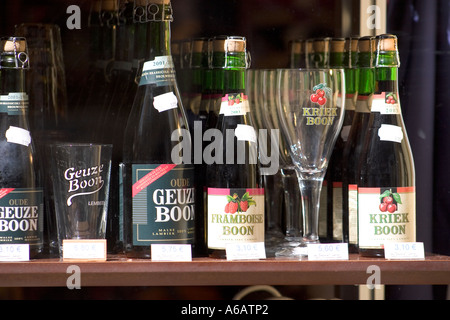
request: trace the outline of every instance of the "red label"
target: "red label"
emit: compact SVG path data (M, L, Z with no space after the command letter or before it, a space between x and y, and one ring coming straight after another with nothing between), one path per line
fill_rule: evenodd
M14 188L4 188L0 189L0 199L2 198L14 190Z
M151 184L161 177L163 176L170 171L177 165L173 164L164 164L159 166L140 179L135 183L133 184L132 191L132 197L135 197L138 193L146 188Z

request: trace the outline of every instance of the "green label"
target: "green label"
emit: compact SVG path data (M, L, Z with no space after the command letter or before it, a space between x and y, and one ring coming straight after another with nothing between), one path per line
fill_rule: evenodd
M132 197L133 245L147 246L153 243L193 243L194 235L195 199L194 190L194 165L157 164L150 165L133 165L132 168Z
M143 85L154 84L158 86L166 86L172 84L175 80L175 71L173 61L171 56L160 56L150 61L146 61L143 66L141 77L139 82L139 86Z
M24 244L37 245L42 244L43 240L43 190L39 189L26 189L2 188L0 191L0 244Z
M10 115L21 115L27 112L28 107L29 103L28 96L25 92L14 92L6 95L0 95L0 113L7 113Z

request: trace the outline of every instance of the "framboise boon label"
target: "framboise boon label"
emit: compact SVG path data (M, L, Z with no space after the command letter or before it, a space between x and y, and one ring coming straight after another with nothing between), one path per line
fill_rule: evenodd
M194 174L194 165L150 164L148 165L132 165L132 182L133 180L132 201L133 244L137 246L141 245L146 246L159 243L172 244L192 244L194 239L195 197Z
M2 188L0 191L0 244L21 244L40 245L43 241L43 189Z
M207 204L208 249L213 249L226 250L227 244L234 243L264 242L264 188L259 188L245 189L209 188L207 190L208 195Z
M144 62L139 84L139 86L144 85L152 84L156 84L156 86L164 86L172 84L175 79L175 71L173 61L171 56L158 56L153 60Z
M220 114L223 114L225 116L234 116L245 115L249 110L248 96L243 93L229 93L222 97L220 109Z
M399 242L415 242L416 233L415 212L415 187L393 187L391 188L358 188L358 217L359 239L359 247L366 249L382 249L386 243Z

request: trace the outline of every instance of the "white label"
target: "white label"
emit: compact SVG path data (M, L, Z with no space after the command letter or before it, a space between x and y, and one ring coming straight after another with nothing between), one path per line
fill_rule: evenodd
M172 109L177 108L178 104L178 100L176 96L173 92L168 92L154 97L154 101L153 104L155 108L156 109L160 112L166 111Z
M29 131L22 128L11 126L8 129L5 134L7 141L7 142L12 143L23 145L28 147L31 142L31 136Z
M319 243L317 244L308 244L307 249L308 247L308 260L318 261L319 260L349 260L348 247L348 243Z
M28 261L29 259L29 244L3 244L1 245L0 246L0 261L6 261L10 262L15 261Z
M230 243L226 245L226 252L227 260L240 260L261 259L266 259L265 246L264 242L254 242L252 243Z
M99 260L106 261L107 257L106 246L106 239L63 239L63 260Z
M151 257L152 261L192 261L192 255L191 244L151 244Z
M374 95L372 103L371 110L373 112L380 112L380 114L389 115L401 114L400 105L398 102L398 98L397 94L384 92L384 93L376 95Z
M422 242L404 242L400 243L386 243L384 247L384 254L386 259L425 259L424 246Z
M403 140L403 132L401 127L393 125L383 124L382 124L378 131L378 135L381 141L389 141L399 143Z
M238 124L235 130L235 135L238 140L244 141L248 141L256 143L257 139L255 129L251 126L250 125Z
M244 115L250 111L249 103L248 98L244 93L234 93L232 94L230 93L225 95L222 99L220 107L220 111L219 113L225 116L235 116Z
M142 71L156 70L160 69L169 68L173 68L173 61L171 56L158 56L153 60L144 62Z

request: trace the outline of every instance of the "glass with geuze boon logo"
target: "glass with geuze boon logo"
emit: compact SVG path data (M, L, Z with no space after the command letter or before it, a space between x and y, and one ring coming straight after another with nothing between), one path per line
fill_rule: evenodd
M62 257L62 241L68 239L105 239L109 193L111 162L112 145L108 144L71 143L51 144L51 172L52 176L59 248L60 253Z

